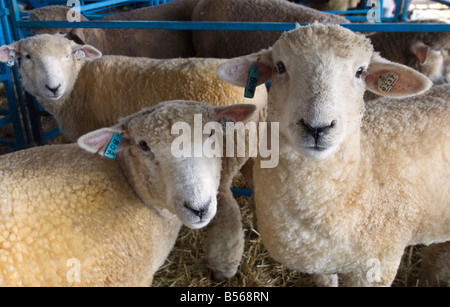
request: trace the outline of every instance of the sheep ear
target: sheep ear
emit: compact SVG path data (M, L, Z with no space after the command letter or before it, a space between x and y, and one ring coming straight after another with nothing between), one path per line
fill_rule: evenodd
M86 42L84 34L82 29L80 28L74 28L69 32L65 34L66 38L73 41L78 44L81 45L87 44L86 43Z
M118 125L112 127L99 129L88 133L82 136L78 140L78 145L83 149L91 153L97 153L102 156L105 156L105 153L108 154L108 149L110 149L111 144L115 145L114 152L118 152L122 150L130 145L130 140L128 136L122 130L122 126Z
M102 55L101 51L90 45L79 45L74 43L72 46L72 52L77 59L82 59L84 58L88 60L92 60L101 57Z
M241 87L246 87L251 68L255 65L259 70L259 76L257 84L258 85L268 82L271 78L273 69L272 60L272 50L264 50L257 53L232 59L226 61L217 67L216 73L219 77L226 82Z
M239 104L235 105L222 107L215 107L216 114L214 120L222 124L224 120L230 122L232 121L237 122L243 122L252 116L256 109L256 106L251 104Z
M366 88L370 91L380 96L399 97L404 97L422 93L431 88L432 82L424 75L413 69L401 64L391 62L383 58L376 53L373 57L369 67L366 79Z
M415 55L419 65L424 65L424 64L427 60L430 54L431 49L430 46L427 45L420 41L419 41L415 43L410 47L411 52Z
M5 45L0 47L0 62L8 62L10 59L11 51L14 51L15 53L15 57L19 57L20 55L18 52L18 47L17 42L15 42L9 45Z

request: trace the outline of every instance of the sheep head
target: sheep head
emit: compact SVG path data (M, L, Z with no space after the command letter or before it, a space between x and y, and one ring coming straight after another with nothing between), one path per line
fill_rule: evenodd
M430 88L431 84L429 79L412 69L405 66L387 61L374 52L369 40L342 27L314 24L284 33L271 49L254 54L229 60L218 67L217 73L223 80L238 86L245 86L249 69L255 65L260 71L260 83L270 81L268 121L280 123L280 136L285 138L292 147L305 156L320 159L325 159L335 152L346 138L355 134L359 129L364 110L363 94L366 89L382 96L401 97L420 93Z
M37 97L40 102L49 102L50 107L46 104L50 112L58 106L58 102L61 98L70 94L76 82L81 63L85 61L97 58L102 55L100 51L89 45L79 45L61 35L52 35L45 34L27 38L11 44L0 47L0 61L7 62L11 55L14 53L16 58L21 58L20 72L23 86L28 92Z
M122 138L118 146L118 158L130 183L136 192L145 203L151 206L158 206L164 208L177 215L184 224L191 228L200 228L206 226L216 214L217 196L221 176L222 160L221 156L194 155L195 147L211 141L213 134L203 134L198 138L190 138L191 155L181 156L174 154L174 148L180 145L175 141L180 138L178 129L174 129L179 122L195 129L195 125L201 126L202 131L206 123L218 123L226 119L232 121L243 121L252 115L255 110L255 105L238 105L226 107L215 107L198 102L178 101L169 101L143 110L120 120L118 125L112 127L100 129L82 136L78 141L80 147L90 152L104 155L115 133L121 134ZM201 114L201 122L196 122L196 118Z
M429 77L435 85L450 83L450 40L444 46L443 44L439 45L430 46L420 41L418 41L411 45L410 50L416 58L417 62L417 69L422 73ZM448 33L442 33L448 36L449 37Z

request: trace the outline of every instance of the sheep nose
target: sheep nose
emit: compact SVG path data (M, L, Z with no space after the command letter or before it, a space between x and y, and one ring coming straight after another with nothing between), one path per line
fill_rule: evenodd
M195 206L188 202L184 202L184 207L200 218L201 218L207 214L211 203L211 197L208 201L200 206Z
M56 94L56 93L61 86L61 84L57 84L59 85L53 88L49 86L47 84L44 86L54 94Z
M329 130L335 126L336 121L333 120L330 125L317 127L311 125L307 123L303 120L301 120L301 124L307 133L311 135L316 141L321 137L323 137L327 132L328 134Z

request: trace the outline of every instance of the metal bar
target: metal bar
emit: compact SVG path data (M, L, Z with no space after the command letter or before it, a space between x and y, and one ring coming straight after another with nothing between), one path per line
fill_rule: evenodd
M48 21L44 22L32 21L19 21L17 26L25 28L50 28L54 27L59 28L124 28L161 29L184 30L211 30L254 31L288 31L294 29L296 25L295 23L269 23L265 22L261 23L251 22L185 22L163 21L84 21L71 23L66 21ZM385 23L381 24L375 23L369 23L365 24L340 24L344 27L354 31L365 32L450 32L450 24L427 24L405 23Z
M440 3L446 5L450 7L450 1L448 0L431 0L431 1Z
M130 0L108 0L106 1L102 1L81 6L80 7L81 12L83 12L100 8L105 8L110 5L115 5L117 4L130 2ZM73 9L76 10L78 9L74 7Z
M325 13L334 14L343 14L347 15L352 14L365 14L369 12L369 9L366 9L362 10L357 10L339 11L324 11Z
M251 189L235 188L231 188L233 195L238 196L251 196L253 195L253 191Z
M407 20L408 16L408 10L409 4L409 0L404 0L403 4L404 6L403 5L403 10L402 14L400 18L400 22L401 21L403 22Z
M0 144L1 144L8 147L13 148L15 145L14 141L4 139L0 139ZM8 150L7 153L9 152Z

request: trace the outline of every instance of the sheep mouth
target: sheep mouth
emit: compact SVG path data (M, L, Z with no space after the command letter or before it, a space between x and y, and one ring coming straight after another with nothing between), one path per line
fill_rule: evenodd
M54 100L52 101L59 100L62 96L62 94L55 94L53 95L47 95L47 98L50 100Z
M325 151L329 149L329 147L324 147L316 145L314 146L306 147L307 151L308 150L314 151L321 152Z
M210 221L210 219L199 219L198 221L192 222L183 222L184 225L191 229L199 229L204 227L208 225Z
M336 147L334 146L323 146L315 145L313 146L307 146L303 147L303 152L306 156L317 159L321 160L326 158L332 154L335 151Z

